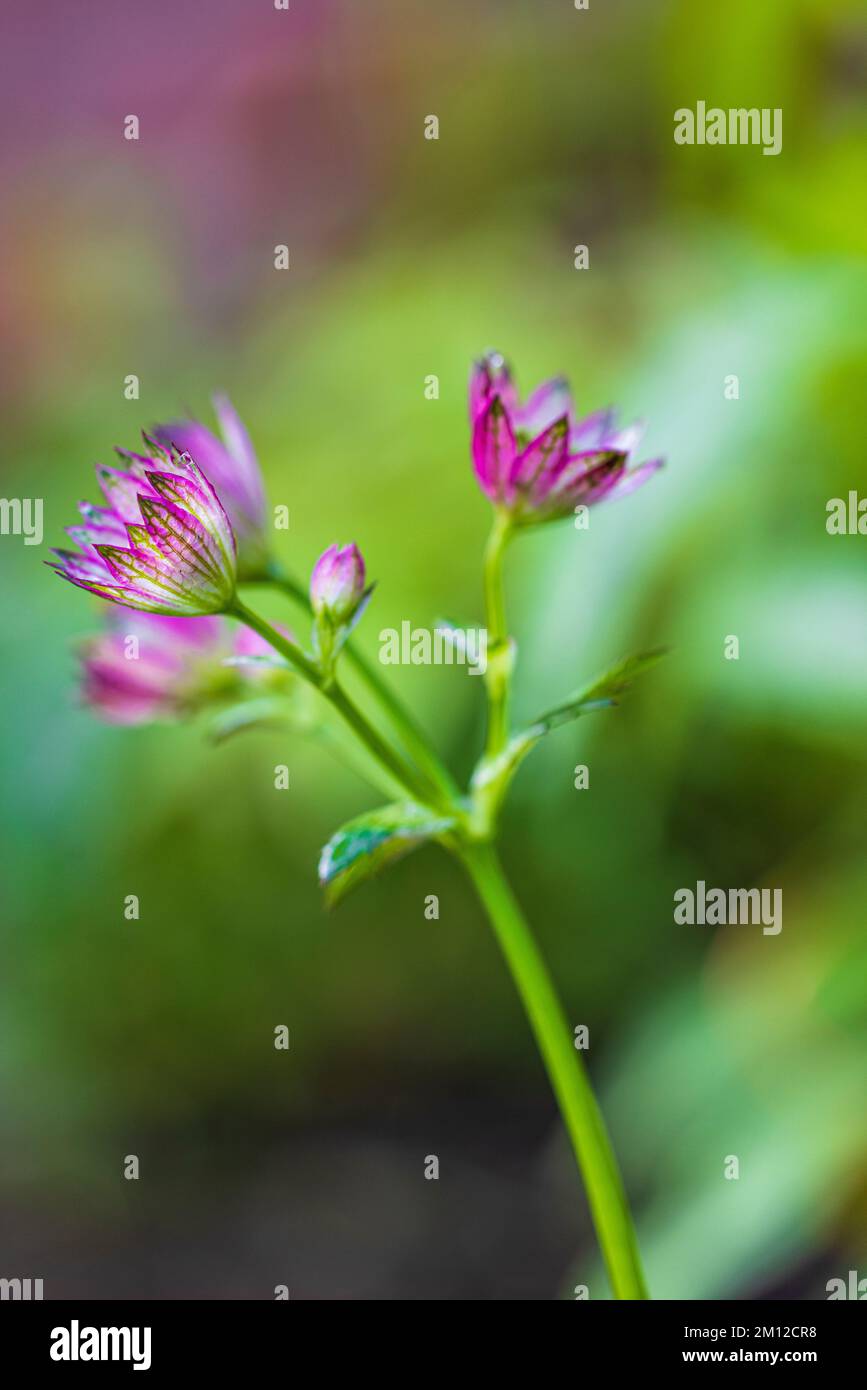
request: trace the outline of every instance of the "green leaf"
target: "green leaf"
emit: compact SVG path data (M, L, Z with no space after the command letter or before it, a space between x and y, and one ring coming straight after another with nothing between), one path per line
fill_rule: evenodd
M387 865L428 841L440 838L455 825L454 819L435 816L433 812L410 802L392 804L364 814L349 822L336 832L323 849L319 864L319 877L328 905L335 905L357 884L365 881Z
M563 724L594 710L615 706L618 702L618 697L626 691L637 676L653 666L666 654L667 648L660 648L623 659L594 681L539 717L527 731L528 735L540 737Z
M626 690L637 675L654 665L666 652L664 648L623 659L590 684L541 716L530 726L516 733L496 758L483 757L477 765L471 780L477 822L483 829L493 825L512 779L526 756L548 732L591 711L616 705L619 696Z

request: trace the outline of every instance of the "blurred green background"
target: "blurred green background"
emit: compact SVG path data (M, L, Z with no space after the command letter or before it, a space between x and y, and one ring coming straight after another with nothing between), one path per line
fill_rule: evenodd
M291 508L280 554L299 576L332 540L359 542L378 585L359 638L374 657L382 627L481 618L480 559L489 510L470 474L464 386L471 358L490 345L511 356L523 387L565 371L583 411L610 403L649 422L646 455L665 453L668 469L631 499L594 512L589 532L549 527L514 547L507 588L520 654L515 713L525 719L626 652L666 643L674 650L621 707L555 733L521 770L507 812L503 852L574 1022L590 1025L590 1059L634 1200L652 1292L659 1298L824 1297L827 1280L867 1267L866 539L825 533L825 501L866 487L863 416L867 385L865 33L857 5L820 0L733 0L725 5L439 0L294 0L288 13L233 0L17 4L3 6L1 308L4 496L45 498L44 547L2 537L3 610L0 1275L44 1278L46 1297L270 1298L277 1283L299 1298L554 1298L581 1282L607 1297L579 1184L521 1008L469 886L439 849L425 850L326 915L316 885L317 851L337 826L375 801L363 784L296 739L252 732L213 751L198 728L108 729L76 703L73 641L99 626L99 606L41 566L115 442L134 447L140 428L228 391L255 439L272 501ZM480 684L456 669L397 668L397 685L462 776L473 766L484 726ZM783 932L675 925L672 893L700 878L715 886L783 888ZM783 149L676 147L672 112L696 104L783 108ZM141 896L141 921L123 920L126 894ZM125 1154L140 1156L141 1180L123 1181ZM273 270L275 244L290 246L291 270ZM573 790L575 764L590 766L590 790ZM290 790L273 790L277 762L290 765ZM290 1053L272 1047L278 1023L291 1028ZM121 138L128 113L140 116L140 141ZM590 270L573 269L575 244L590 246ZM740 637L740 661L722 658L727 634ZM422 1177L429 1153L440 1156L440 1182ZM123 398L128 373L140 376L141 400ZM439 116L440 140L422 138L426 115ZM422 915L429 893L440 895L440 921ZM728 1154L740 1157L740 1181L723 1179ZM439 375L440 400L424 399L427 375Z

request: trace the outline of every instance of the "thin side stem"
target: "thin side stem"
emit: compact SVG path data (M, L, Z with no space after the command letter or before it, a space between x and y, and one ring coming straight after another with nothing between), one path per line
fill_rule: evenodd
M506 618L502 568L505 549L511 534L511 524L506 513L497 512L486 546L484 557L484 586L488 640L488 665L485 677L488 691L488 724L486 750L488 757L496 757L504 748L508 738L508 712L511 670L511 652Z
M350 639L345 648L346 655L362 679L388 715L396 731L411 754L444 794L452 800L461 797L461 792L453 777L432 747L426 735L390 687L381 677L375 668Z
M531 1025L577 1159L615 1299L640 1300L649 1298L644 1278L633 1223L619 1170L602 1116L579 1052L574 1048L569 1027L541 953L507 881L493 847L485 844L462 848L460 854L489 917Z
M431 745L429 739L413 717L373 665L363 655L351 639L345 647L345 655L388 716L410 754L446 797L456 800L461 794L458 785ZM304 588L281 568L272 567L267 581L283 592L306 611L310 611L309 598Z
M402 793L402 786L397 787L392 776L363 749L358 748L353 738L342 738L339 733L323 723L310 730L311 738L322 747L339 763L352 771L374 790L388 798L393 798L397 792Z
M265 620L237 599L231 613L248 625L294 666L296 670L328 700L353 730L370 753L413 798L423 804L431 804L431 789L416 768L388 745L336 682L325 687L317 665L297 646ZM442 800L436 799L435 804L443 810Z

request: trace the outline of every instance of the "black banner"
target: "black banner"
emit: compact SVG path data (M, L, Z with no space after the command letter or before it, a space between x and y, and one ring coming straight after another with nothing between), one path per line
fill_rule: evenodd
M344 1356L358 1374L370 1369L371 1333L378 1339L377 1362L397 1346L403 1331L365 1303L363 1314L349 1304L325 1311L308 1302L242 1303L186 1302L0 1303L0 1325L5 1367L16 1364L19 1374L50 1372L58 1377L99 1375L100 1369L158 1378L183 1373L223 1378L264 1363L299 1367L299 1356L316 1357L330 1369ZM713 1366L806 1366L825 1374L862 1365L867 1321L859 1304L832 1301L804 1303L574 1303L546 1316L542 1342L536 1344L539 1357L564 1356L577 1375L602 1365L614 1373L638 1368L648 1373ZM538 1335L537 1313L515 1325L514 1312L500 1336L492 1328L477 1307L472 1328L473 1359L496 1363L499 1346L512 1355L516 1342L527 1351L526 1334ZM448 1335L452 1326L463 1342L468 1332L459 1313L454 1323L441 1305L435 1314L423 1314L418 1334L423 1346L423 1370L428 1376L441 1358L445 1372L454 1370L454 1351ZM351 1334L346 1343L334 1338L336 1326ZM405 1373L413 1375L411 1361L405 1362Z

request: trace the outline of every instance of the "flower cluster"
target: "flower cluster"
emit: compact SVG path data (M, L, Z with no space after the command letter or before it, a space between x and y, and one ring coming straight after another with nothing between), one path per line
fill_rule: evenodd
M613 411L600 411L578 420L567 382L560 377L541 384L522 404L508 364L500 354L489 353L472 369L469 394L473 461L477 478L486 495L521 527L556 520L573 513L577 505L589 506L606 498L624 495L641 485L663 464L661 459L651 460L629 470L628 457L641 438L641 426L617 429Z
M112 723L137 724L214 707L210 735L216 742L247 728L288 724L319 735L343 757L343 741L287 701L289 682L306 682L338 715L364 751L364 776L401 798L354 818L332 835L319 860L320 881L330 904L414 848L436 841L461 859L491 917L522 995L588 1186L591 1210L610 1214L597 1228L616 1297L648 1296L616 1165L589 1083L562 1027L562 1012L493 847L501 804L520 763L538 741L557 726L612 703L633 678L658 658L658 651L627 659L515 732L510 720L510 685L516 647L507 624L503 579L503 555L513 530L550 521L639 486L660 466L660 459L627 467L639 430L618 430L610 411L577 419L564 381L547 381L522 402L504 358L489 353L472 371L469 389L473 463L479 483L496 508L484 559L484 587L491 658L484 669L487 706L487 743L464 792L421 728L351 644L346 655L377 708L375 723L337 678L337 661L371 596L364 560L356 544L329 546L314 564L309 589L313 655L243 602L237 588L245 582L270 583L297 602L305 593L268 552L264 487L253 448L239 417L223 397L214 401L222 439L193 419L157 426L145 439L145 455L119 450L124 467L97 467L105 505L81 504L82 522L68 530L79 550L56 550L55 570L70 583L110 601L106 631L81 645L82 689L85 701ZM243 625L234 634L229 616Z
M59 549L52 567L65 579L98 596L143 614L138 626L113 621L82 648L84 698L109 719L126 723L191 710L228 687L227 661L261 656L265 642L245 627L233 643L220 614L237 612L237 583L268 578L273 569L266 539L266 494L256 455L243 423L227 398L218 395L213 401L221 438L194 418L158 425L144 437L146 454L117 449L122 467L96 466L104 504L80 503L81 521L67 530L79 550ZM618 429L610 410L577 419L566 382L558 378L542 384L522 404L509 367L501 356L490 352L472 368L469 393L473 463L480 486L512 525L523 527L558 519L585 505L634 490L662 465L658 458L629 469L628 457L640 438L641 428ZM364 561L357 545L330 545L315 563L310 582L314 661L323 679L330 680L337 657L370 599ZM137 661L128 660L125 644L132 635L141 646Z

